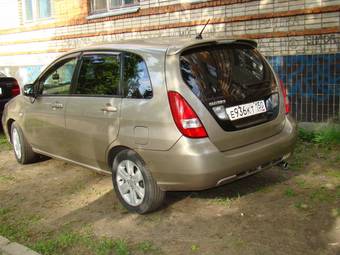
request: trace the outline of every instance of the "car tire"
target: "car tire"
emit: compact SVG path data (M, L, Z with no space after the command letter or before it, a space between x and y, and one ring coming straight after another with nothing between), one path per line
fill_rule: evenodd
M112 170L112 179L114 188L117 196L121 203L131 212L135 212L140 214L144 214L155 210L161 206L165 198L165 191L161 190L147 168L145 163L137 153L131 150L123 150L117 154L114 160Z
M31 146L27 141L19 125L15 122L11 125L11 142L13 146L13 148L16 160L21 164L25 164L32 163L36 161L38 157L36 153L33 151Z

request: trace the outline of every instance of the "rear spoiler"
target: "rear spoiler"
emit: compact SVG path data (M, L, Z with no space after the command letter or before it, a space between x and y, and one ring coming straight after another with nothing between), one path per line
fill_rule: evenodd
M256 41L252 40L244 39L230 39L224 38L226 39L222 39L202 40L192 41L180 47L173 46L169 47L167 51L167 55L176 55L186 50L199 47L211 45L216 44L216 45L223 44L241 44L249 46L253 48L257 48L258 45Z

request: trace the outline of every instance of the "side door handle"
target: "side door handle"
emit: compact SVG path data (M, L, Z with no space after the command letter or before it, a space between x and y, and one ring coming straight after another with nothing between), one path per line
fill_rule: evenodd
M111 105L107 105L101 109L101 111L106 112L117 112L118 109L116 109L118 108Z
M54 102L54 104L53 102L51 106L53 110L60 109L62 109L64 107L62 103L56 102Z

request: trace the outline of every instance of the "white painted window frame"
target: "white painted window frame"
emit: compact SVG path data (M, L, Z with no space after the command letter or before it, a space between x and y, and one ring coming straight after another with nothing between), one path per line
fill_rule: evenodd
M30 23L38 21L46 20L50 20L52 18L53 14L53 2L52 0L48 0L50 1L50 4L51 12L49 17L44 17L42 18L38 17L38 0L31 0L32 2L32 19L30 20L27 19L26 12L26 1L24 0L22 0L22 9L23 21L26 23Z
M102 11L104 12L95 13L95 7L92 5L96 4L94 0L90 0L90 2L91 14L86 18L88 19L92 19L101 18L105 17L118 15L123 14L136 12L140 9L140 5L138 1L138 3L130 4L125 4L125 0L122 0L123 4L119 6L112 8L111 8L110 4L110 0L106 0L106 10Z

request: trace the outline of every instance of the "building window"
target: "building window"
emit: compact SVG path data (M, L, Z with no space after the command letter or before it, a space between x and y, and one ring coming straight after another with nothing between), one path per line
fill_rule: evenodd
M90 1L91 7L91 13L94 14L98 13L109 12L118 8L123 8L128 7L135 6L139 4L139 0L92 0Z
M24 20L27 21L33 21L37 20L44 19L51 17L51 0L24 0L23 3L23 12Z

